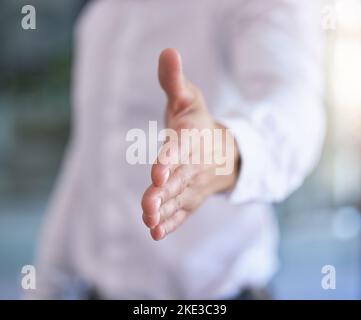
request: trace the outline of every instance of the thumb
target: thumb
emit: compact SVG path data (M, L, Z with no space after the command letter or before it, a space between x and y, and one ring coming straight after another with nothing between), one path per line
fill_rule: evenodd
M163 89L168 97L168 101L170 105L179 103L184 104L190 103L193 98L193 93L191 88L187 80L184 76L182 69L182 65L181 56L175 49L169 48L162 51L159 58L158 75L160 84Z

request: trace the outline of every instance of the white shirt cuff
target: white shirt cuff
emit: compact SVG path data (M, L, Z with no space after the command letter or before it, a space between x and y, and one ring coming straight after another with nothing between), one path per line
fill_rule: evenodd
M238 117L236 118L220 118L216 120L224 125L234 136L240 152L240 173L234 188L229 195L229 201L233 204L240 204L258 201L262 200L263 197L267 198L267 195L263 195L262 180L265 176L266 170L267 156L263 138L252 126L247 119Z

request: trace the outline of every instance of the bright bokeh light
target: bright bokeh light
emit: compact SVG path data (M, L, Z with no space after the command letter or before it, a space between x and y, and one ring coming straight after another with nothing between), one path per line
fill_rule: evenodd
M332 112L332 118L329 130L331 130L338 151L334 157L334 170L333 174L334 196L336 202L342 203L348 201L356 201L361 191L361 169L360 165L361 161L361 0L338 0L334 2L334 10L336 21L336 27L331 42L329 71L330 77L329 99Z

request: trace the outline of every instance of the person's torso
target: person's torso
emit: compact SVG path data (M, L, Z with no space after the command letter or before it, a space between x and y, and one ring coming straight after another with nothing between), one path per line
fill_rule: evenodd
M241 103L236 94L224 84L231 83L226 71L227 37L226 23L222 23L222 14L230 10L234 0L223 6L216 1L164 1L98 0L93 3L86 9L78 26L76 37L77 45L74 98L76 127L81 154L78 158L83 162L86 200L73 221L84 226L83 231L74 235L74 252L84 252L81 256L74 254L76 267L97 286L104 296L126 298L212 298L230 294L239 287L254 283L266 282L275 269L274 251L276 246L276 227L271 209L265 204L231 205L225 194L212 196L202 206L181 228L161 242L153 242L141 218L142 213L140 204L143 193L150 183L150 170L153 159L146 154L146 164L128 164L127 151L132 142L126 140L127 133L137 127L146 133L146 153L155 143L149 139L149 121L157 121L158 131L163 127L165 99L157 80L157 66L159 53L166 47L175 47L181 52L186 76L202 90L210 110L215 116Z

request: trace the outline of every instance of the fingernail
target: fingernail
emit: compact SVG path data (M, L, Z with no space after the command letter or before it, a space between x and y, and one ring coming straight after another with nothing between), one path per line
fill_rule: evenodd
M168 180L170 175L170 169L168 169L165 174L164 178L164 182L165 184Z
M164 228L162 227L161 226L159 233L160 231L160 236L159 240L161 240L165 237L166 233Z

